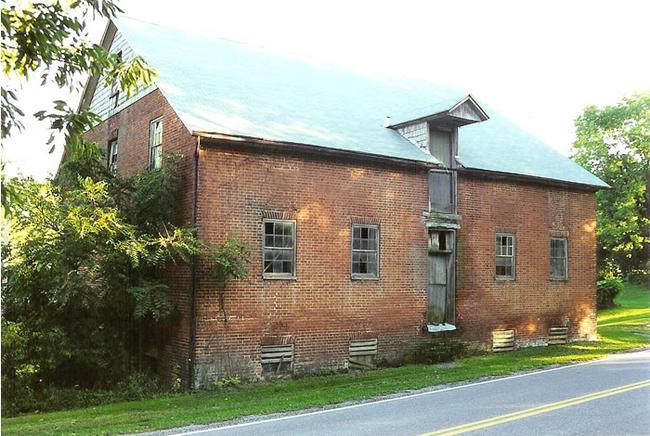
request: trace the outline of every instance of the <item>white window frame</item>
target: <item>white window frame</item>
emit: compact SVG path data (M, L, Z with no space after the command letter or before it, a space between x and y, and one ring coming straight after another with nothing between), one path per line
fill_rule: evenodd
M554 236L549 239L549 279L556 281L564 281L568 280L568 238L564 237L556 237ZM552 242L555 240L564 241L564 257L552 257ZM564 270L562 276L554 276L553 273L552 263L553 259L564 259Z
M117 166L118 154L119 150L118 139L114 138L109 141L108 146L108 171L114 174L117 170Z
M494 241L495 246L495 276L498 281L514 281L516 277L516 236L514 233L500 232L496 233ZM512 258L512 273L509 275L499 275L496 273L497 265L496 263L498 258ZM498 253L497 246L497 238L501 237L508 237L512 238L512 255L503 255Z
M159 169L162 165L163 130L164 128L163 117L159 117L151 121L150 120L149 135L149 170ZM154 132L156 123L160 123L160 144L154 144L155 135ZM160 148L160 159L159 164L157 167L154 155L154 148Z
M353 223L351 227L351 232L350 245L351 249L350 260L350 266L351 278L355 280L378 280L380 276L380 226L377 224L373 224ZM376 259L376 273L354 273L354 252L359 253L375 253ZM374 250L366 249L354 248L354 232L355 228L371 228L375 229L375 244L376 248Z
M262 275L264 279L295 279L297 266L296 263L297 255L296 257L297 247L297 233L296 235L297 228L295 220L271 219L263 219L262 224ZM290 248L285 247L267 246L266 243L266 223L286 223L291 224L293 235L293 246ZM292 258L292 270L290 273L278 272L265 272L265 252L268 250L291 250L293 255Z

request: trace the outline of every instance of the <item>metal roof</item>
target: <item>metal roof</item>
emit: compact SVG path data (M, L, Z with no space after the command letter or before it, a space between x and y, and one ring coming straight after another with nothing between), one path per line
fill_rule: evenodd
M143 57L158 73L157 84L189 131L208 132L258 138L274 141L314 145L335 149L438 164L436 159L383 124L387 115L398 123L448 109L467 96L467 92L421 80L372 78L288 56L270 52L262 48L218 38L212 38L123 17L115 21L118 28L137 54ZM607 186L604 182L487 107L481 104L491 118L487 121L459 128L459 161L468 168L525 175L596 186Z

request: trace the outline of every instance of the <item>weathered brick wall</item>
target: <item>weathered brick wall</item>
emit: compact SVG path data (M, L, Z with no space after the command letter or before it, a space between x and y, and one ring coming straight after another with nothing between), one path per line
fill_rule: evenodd
M531 183L493 180L461 174L459 178L458 197L459 211L462 216L457 266L457 323L461 334L474 339L489 340L492 329L516 329L517 339L525 343L536 343L547 335L549 327L568 323L570 337L595 339L596 326L595 313L595 195L591 192L550 187ZM514 281L497 281L495 277L495 236L497 232L515 233L516 237L516 277ZM550 279L549 240L551 236L568 237L568 281L555 281Z
M198 236L206 242L222 242L231 231L249 243L252 256L249 278L228 285L223 311L218 304L217 288L204 264L199 271L197 303L198 320L196 340L197 381L218 375L260 375L260 345L287 342L295 344L295 369L300 370L343 367L351 338L379 338L379 359L396 357L413 343L429 336L422 332L426 311L426 233L421 212L427 209L427 171L347 158L319 157L299 152L261 150L242 144L214 146L205 143L199 157ZM459 211L462 216L458 254L457 325L461 336L488 342L491 329L516 328L518 339L531 343L546 336L548 326L569 323L572 337L595 338L595 202L593 193L549 187L534 183L510 182L464 175L459 177ZM105 149L110 138L119 137L118 171L127 176L148 165L149 121L164 116L163 153L182 153L183 196L177 212L185 224L192 223L195 138L186 129L158 90L118 113L86 135ZM283 212L297 221L297 278L293 280L263 280L261 250L263 211ZM189 342L191 281L189 267L181 266L165 272L180 316L171 330L161 359L162 371L173 377L186 375ZM380 280L358 281L350 278L350 234L352 221L369 221L380 224ZM516 233L516 281L510 282L495 281L495 232ZM564 282L549 280L549 236L568 236L569 278Z
M401 168L346 158L318 157L297 153L253 150L242 144L235 147L207 146L200 152L198 218L199 236L206 241L222 242L228 232L233 232L249 244L252 253L249 276L246 280L231 283L226 290L224 311L220 310L215 283L211 282L203 270L198 292L198 322L197 349L199 382L209 373L259 375L261 371L259 361L260 345L293 341L295 348L295 366L296 370L343 366L347 357L349 342L351 338L379 338L379 359L394 356L420 335L426 311L426 231L422 222L422 212L427 209L427 174L425 169ZM262 280L262 229L263 211L280 211L296 219L297 253L297 278L293 280ZM351 280L351 222L356 218L380 223L380 280Z
M182 154L179 166L182 182L182 195L177 210L180 221L186 226L190 226L192 222L194 178L194 155L197 141L183 124L160 91L156 90L112 116L85 134L86 138L96 142L101 149L106 150L110 140L118 138L118 155L117 168L120 175L130 176L147 167L149 155L149 124L153 120L163 116L163 154ZM159 360L161 373L168 375L170 383L177 377L186 377L188 360L189 344L191 280L190 269L188 265L179 265L164 272L165 281L170 287L170 293L177 310L176 322L169 329L169 338L163 339L166 344Z

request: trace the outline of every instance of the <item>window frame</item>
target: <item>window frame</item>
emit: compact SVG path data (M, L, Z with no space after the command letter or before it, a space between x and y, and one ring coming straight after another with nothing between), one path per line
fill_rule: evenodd
M109 140L107 148L108 153L107 166L108 171L114 174L117 172L117 163L119 150L119 146L118 137ZM112 159L114 155L115 159Z
M352 280L380 280L380 224L352 223L351 227L350 242L350 276ZM360 227L374 228L376 233L375 239L376 245L376 249L374 250L354 249L354 231L355 227L362 228ZM376 274L370 273L355 273L353 268L354 260L354 252L371 252L376 253Z
M295 280L297 277L297 227L296 220L286 219L280 219L264 218L262 221L262 229L261 234L262 242L261 246L262 248L261 253L262 275L262 279L279 280ZM293 233L293 246L291 249L293 253L292 263L293 267L291 273L285 273L265 272L264 267L265 258L264 254L266 249L287 249L284 247L266 247L266 237L265 228L267 223L277 223L275 222L285 223L289 223L292 225Z
M109 98L110 106L109 110L112 111L116 109L119 105L120 87L120 83L119 85L117 74L113 78L113 82L111 85L111 93ZM115 54L121 62L123 54L121 50Z
M120 96L119 88L120 87L115 84L114 83L111 87L111 93L109 97L109 106L110 104L109 110L112 111L118 108L119 104L119 94Z
M553 281L564 281L568 280L568 238L560 236L551 236L549 239L549 279ZM564 241L564 257L552 257L552 242L555 240ZM553 273L552 263L553 259L564 259L564 269L563 276L554 276Z
M514 233L502 232L497 232L494 238L495 258L495 277L497 281L514 281L516 278L516 236ZM497 249L497 237L512 237L512 255L499 255ZM496 273L497 267L497 260L499 257L508 258L512 258L512 273L509 275L499 275Z
M150 121L149 126L149 164L148 166L149 170L153 170L158 169L162 166L162 152L163 142L164 126L163 117L161 116ZM153 144L154 138L154 124L160 122L160 144L156 145ZM158 147L160 148L161 157L160 162L160 166L158 167L155 166L154 153L153 155L154 148Z

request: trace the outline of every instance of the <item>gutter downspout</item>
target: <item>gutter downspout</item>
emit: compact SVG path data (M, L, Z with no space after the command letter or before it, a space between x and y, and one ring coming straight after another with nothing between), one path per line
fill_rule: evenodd
M196 341L197 321L196 304L198 255L194 255L191 264L191 284L190 307L190 322L188 348L188 377L187 384L188 390L194 389L195 377ZM197 238L198 239L197 217L198 203L199 158L199 153L201 142L201 137L197 135L197 141L194 159L193 201L192 220L192 226L195 230Z

